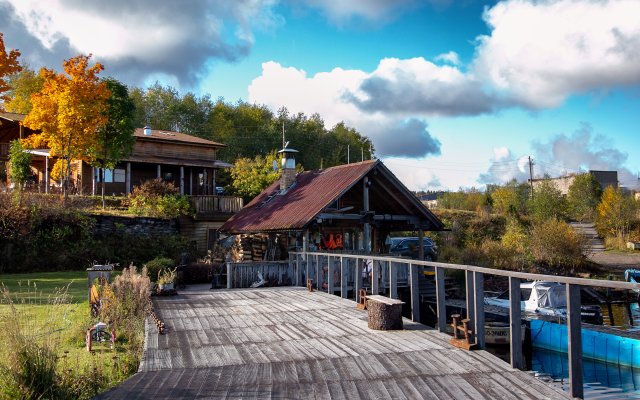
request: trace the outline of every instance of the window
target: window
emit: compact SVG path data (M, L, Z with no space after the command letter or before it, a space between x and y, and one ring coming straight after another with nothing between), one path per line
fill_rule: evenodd
M123 169L116 169L112 170L108 169L104 169L104 183L124 183L126 180L126 171ZM96 181L101 183L100 176L101 178L100 169L96 169L96 175Z

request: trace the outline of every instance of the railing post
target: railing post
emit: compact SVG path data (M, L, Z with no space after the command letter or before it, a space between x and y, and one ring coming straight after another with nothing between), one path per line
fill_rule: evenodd
M374 295L378 295L379 293L379 286L380 268L380 264L381 262L377 260L376 261L372 260L372 273L371 277L372 281L371 286L372 294Z
M397 287L397 263L393 262L389 262L389 274L390 294L390 298L396 299L398 298Z
M524 370L525 368L523 356L521 336L522 335L521 320L521 299L520 278L509 277L509 298L510 306L509 310L510 320L510 352L511 366L517 369Z
M299 253L296 253L295 257L296 267L294 280L295 278L295 286L301 286L301 278L300 257L301 257Z
M310 280L311 261L311 257L305 252L305 279L305 283L309 278Z
M467 318L471 320L469 325L474 326L475 322L475 306L474 283L474 276L472 271L465 271L466 295ZM475 338L475 331L470 337L472 342Z
M341 255L340 258L340 289L341 297L343 298L347 298L347 269L344 264L344 259Z
M355 258L356 265L355 272L355 276L354 280L355 284L355 300L358 304L360 301L360 290L362 287L362 265L359 258Z
M482 273L478 272L474 272L474 285L475 321L475 327L476 341L480 349L485 349L485 340L484 325L485 321L484 308L484 277Z
M334 294L334 282L333 265L334 257L330 256L327 256L327 265L328 263L327 270L327 292L330 294Z
M436 304L437 308L438 330L441 332L445 332L447 326L446 321L447 315L446 317L445 286L445 269L441 267L435 267L436 293Z
M584 398L583 381L582 351L581 328L581 295L580 286L566 283L566 290L567 314L568 343L569 370L570 388L570 393L573 398Z
M227 289L232 289L233 287L232 263L231 262L227 262L226 264L227 272Z
M411 304L412 320L415 322L420 322L420 304L419 281L419 275L418 271L421 267L413 264L409 264L409 276L411 288Z
M316 255L315 257L316 267L315 269L316 273L316 277L315 275L316 281L316 290L320 291L321 289L320 277L321 275L321 266L320 259L319 255Z

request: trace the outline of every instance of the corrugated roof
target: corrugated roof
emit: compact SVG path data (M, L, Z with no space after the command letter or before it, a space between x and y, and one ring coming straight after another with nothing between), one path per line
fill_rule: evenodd
M188 143L193 144L197 144L206 145L218 147L226 147L226 145L220 143L197 137L178 132L159 130L152 130L150 136L145 135L143 128L136 128L134 132L134 136L145 139L150 140L154 140L171 141Z
M219 230L231 232L252 232L282 230L296 230L301 229L326 207L357 182L372 169L378 161L368 161L333 167L322 170L308 171L298 174L294 185L284 194L280 195L280 183L278 179L239 212L230 218Z

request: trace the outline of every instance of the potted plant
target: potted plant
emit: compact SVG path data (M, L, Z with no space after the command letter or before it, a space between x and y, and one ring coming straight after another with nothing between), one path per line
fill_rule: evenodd
M158 274L157 284L160 291L172 290L174 289L174 285L177 275L177 268L165 268L160 270Z

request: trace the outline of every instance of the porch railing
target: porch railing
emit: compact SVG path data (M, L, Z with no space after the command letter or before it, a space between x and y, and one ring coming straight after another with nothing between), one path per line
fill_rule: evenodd
M407 276L410 293L410 303L413 321L420 322L420 294L418 280L419 273L426 268L432 268L435 273L437 316L437 328L442 332L446 332L445 275L446 270L464 271L466 286L466 296L467 316L470 320L478 346L483 349L485 344L484 331L484 275L493 275L507 277L509 281L510 360L513 368L525 369L521 338L521 321L522 315L520 282L539 280L566 284L568 347L570 392L573 397L583 398L582 353L581 308L580 288L584 286L609 289L640 290L640 285L626 282L577 278L516 272L465 265L449 264L372 255L356 255L316 252L289 252L290 271L294 274L291 278L294 285L303 286L306 278L311 278L318 289L332 293L339 292L341 297L346 298L350 291L358 302L359 291L366 283L373 294L378 294L388 287L391 298L398 298L398 288L401 284L400 280L402 276Z
M240 197L211 195L203 195L201 196L191 196L190 200L195 209L197 214L233 213L239 212L243 205L243 199Z

